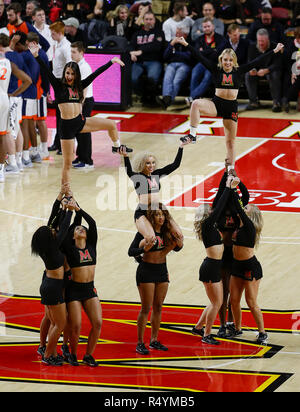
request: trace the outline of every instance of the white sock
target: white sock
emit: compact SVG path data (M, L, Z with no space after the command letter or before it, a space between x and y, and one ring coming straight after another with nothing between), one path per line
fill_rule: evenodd
M32 147L32 155L36 155L38 152L37 147Z
M113 146L116 147L120 147L121 144L119 138L117 141L113 142Z
M23 157L25 161L31 160L30 159L29 154L29 150L24 150L23 153Z
M41 142L41 148L44 153L47 153L48 151L48 143L47 142L43 143L45 142Z
M18 162L21 162L22 158L22 152L16 152L16 158Z
M9 164L13 166L14 166L18 165L16 163L16 157L13 153L13 155L8 155Z
M4 164L0 164L0 171L4 171Z
M196 137L197 133L197 127L190 126L190 134L194 137Z

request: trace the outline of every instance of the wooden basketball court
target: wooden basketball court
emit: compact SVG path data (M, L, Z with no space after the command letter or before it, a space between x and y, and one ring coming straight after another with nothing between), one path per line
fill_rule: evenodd
M217 347L207 346L189 332L208 302L203 285L198 281L198 271L205 254L203 245L194 238L193 221L195 209L202 201L212 202L224 169L225 146L221 119L201 119L198 144L185 146L181 168L162 181L162 199L182 229L185 237L184 249L179 253L170 254L168 258L170 285L163 313L160 340L170 348L165 354L154 351L147 357L136 354L136 320L139 309L139 296L135 281L136 264L127 254L128 248L136 232L133 217L137 201L136 195L123 167L123 158L111 153L111 143L106 133L99 132L93 135L93 155L95 166L93 170L72 170L72 190L79 205L95 218L99 227L98 260L95 283L103 308L103 328L95 356L101 365L95 369L81 365L77 369L68 365L58 368L45 367L36 352L39 342L39 326L44 311L39 300L39 288L44 267L40 260L31 256L30 245L32 233L47 221L53 203L60 189L61 156L51 154L51 159L26 170L19 176L7 176L4 184L0 184L0 384L0 391L130 391L139 392L155 390L226 391L259 391L298 392L300 385L300 303L299 299L300 201L300 112L271 116L271 110L264 111L241 113L237 141L237 172L250 191L251 200L262 208L264 219L263 237L256 254L262 264L264 273L259 296L259 303L264 312L265 325L269 335L268 346L258 346L255 342L256 332L254 322L243 299L243 335L237 339L225 340ZM144 112L138 106L125 113L100 113L118 121L122 142L134 148L135 154L146 149L156 154L161 165L172 162L176 154L180 138L188 130L188 111ZM82 359L89 326L84 317L81 337L79 359ZM50 142L55 119L49 114L48 122ZM150 336L148 329L145 343Z

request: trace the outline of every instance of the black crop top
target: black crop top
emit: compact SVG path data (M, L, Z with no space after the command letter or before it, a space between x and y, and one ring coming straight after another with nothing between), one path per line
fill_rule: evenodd
M230 196L226 207L221 214L219 218L217 223L218 225L218 229L222 232L229 231L233 231L239 227L240 221L237 215L236 209L234 205L232 196ZM218 191L216 196L213 202L212 208L215 208L226 186L226 181L229 174L225 171L219 185ZM247 188L241 180L238 186L240 190L241 194L241 200L244 207L249 203L250 196Z
M81 103L78 91L72 87L71 87L64 83L59 79L54 76L50 68L46 65L42 59L38 56L36 59L40 66L43 71L47 74L49 81L54 89L56 102L59 104L62 103ZM110 61L102 66L98 68L95 72L91 73L88 77L81 81L82 88L83 90L89 86L95 79L97 77L102 73L114 64Z
M60 249L67 235L72 215L72 211L68 210L65 214L60 226L59 230L56 234L55 242L50 245L46 253L41 254L40 256L44 262L45 266L47 270L56 270L64 265L65 256Z
M255 244L256 236L256 230L254 225L250 218L246 214L241 205L237 191L232 191L233 201L235 205L237 211L244 225L235 231L232 240L235 246L242 246L250 248L254 248Z
M155 170L150 176L140 173L133 172L129 157L124 157L125 166L127 171L127 174L132 181L133 181L135 190L138 195L155 193L159 192L161 187L160 182L160 178L164 176L168 175L174 171L180 166L182 158L183 152L183 148L179 147L176 157L173 163L166 166L160 169Z
M196 50L192 46L188 45L187 47L191 52L194 58L201 62L212 74L212 78L215 88L224 89L239 89L243 81L243 75L253 69L266 58L270 56L274 51L272 50L263 54L252 61L248 63L244 64L233 70L229 73L225 72L222 68L218 67L218 62L213 61L206 58L201 52Z
M89 215L81 209L76 213L76 219L75 217L74 222L70 228L68 236L64 244L64 251L70 268L96 265L97 259L97 249L96 251L98 237L97 232L97 228L95 220ZM74 230L76 226L81 226L82 217L88 223L88 227L86 245L85 249L80 249L76 247L74 242L73 237Z
M202 224L202 240L206 249L207 248L217 245L223 244L222 237L220 233L217 228L217 222L219 218L226 206L228 200L230 196L230 189L226 187L223 192L220 198L215 207L210 214L204 221Z

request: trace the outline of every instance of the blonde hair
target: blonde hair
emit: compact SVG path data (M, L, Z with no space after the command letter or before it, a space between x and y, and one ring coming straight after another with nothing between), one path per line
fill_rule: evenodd
M258 247L264 222L263 223L263 218L262 214L260 210L256 205L252 204L251 203L251 207L247 213L248 216L254 225L256 232L255 247Z
M239 67L237 59L237 56L233 49L229 48L228 48L224 50L223 51L219 57L218 60L218 67L221 68L223 67L222 62L222 60L225 55L226 54L230 55L233 59L233 65L236 70Z
M142 173L145 168L147 162L150 157L153 157L155 161L156 165L156 169L157 167L157 159L155 155L153 153L144 151L146 152L141 152L136 155L133 160L133 170L138 173Z
M209 216L211 211L211 207L208 203L204 203L198 207L195 214L194 225L194 231L196 234L196 238L200 240L202 240L202 227L203 223Z
M129 18L131 15L128 8L125 4L121 4L117 6L116 9L109 11L106 15L106 19L109 21L113 19L118 17L119 16L120 10L125 9L127 11L128 15Z

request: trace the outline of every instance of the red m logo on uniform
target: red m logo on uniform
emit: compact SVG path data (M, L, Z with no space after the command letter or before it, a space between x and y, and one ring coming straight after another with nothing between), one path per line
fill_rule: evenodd
M225 74L223 74L222 86L223 85L233 86L233 79L232 74L228 75L228 76Z
M80 263L90 261L92 261L91 255L90 254L87 248L84 252L80 250L79 249L80 259Z

